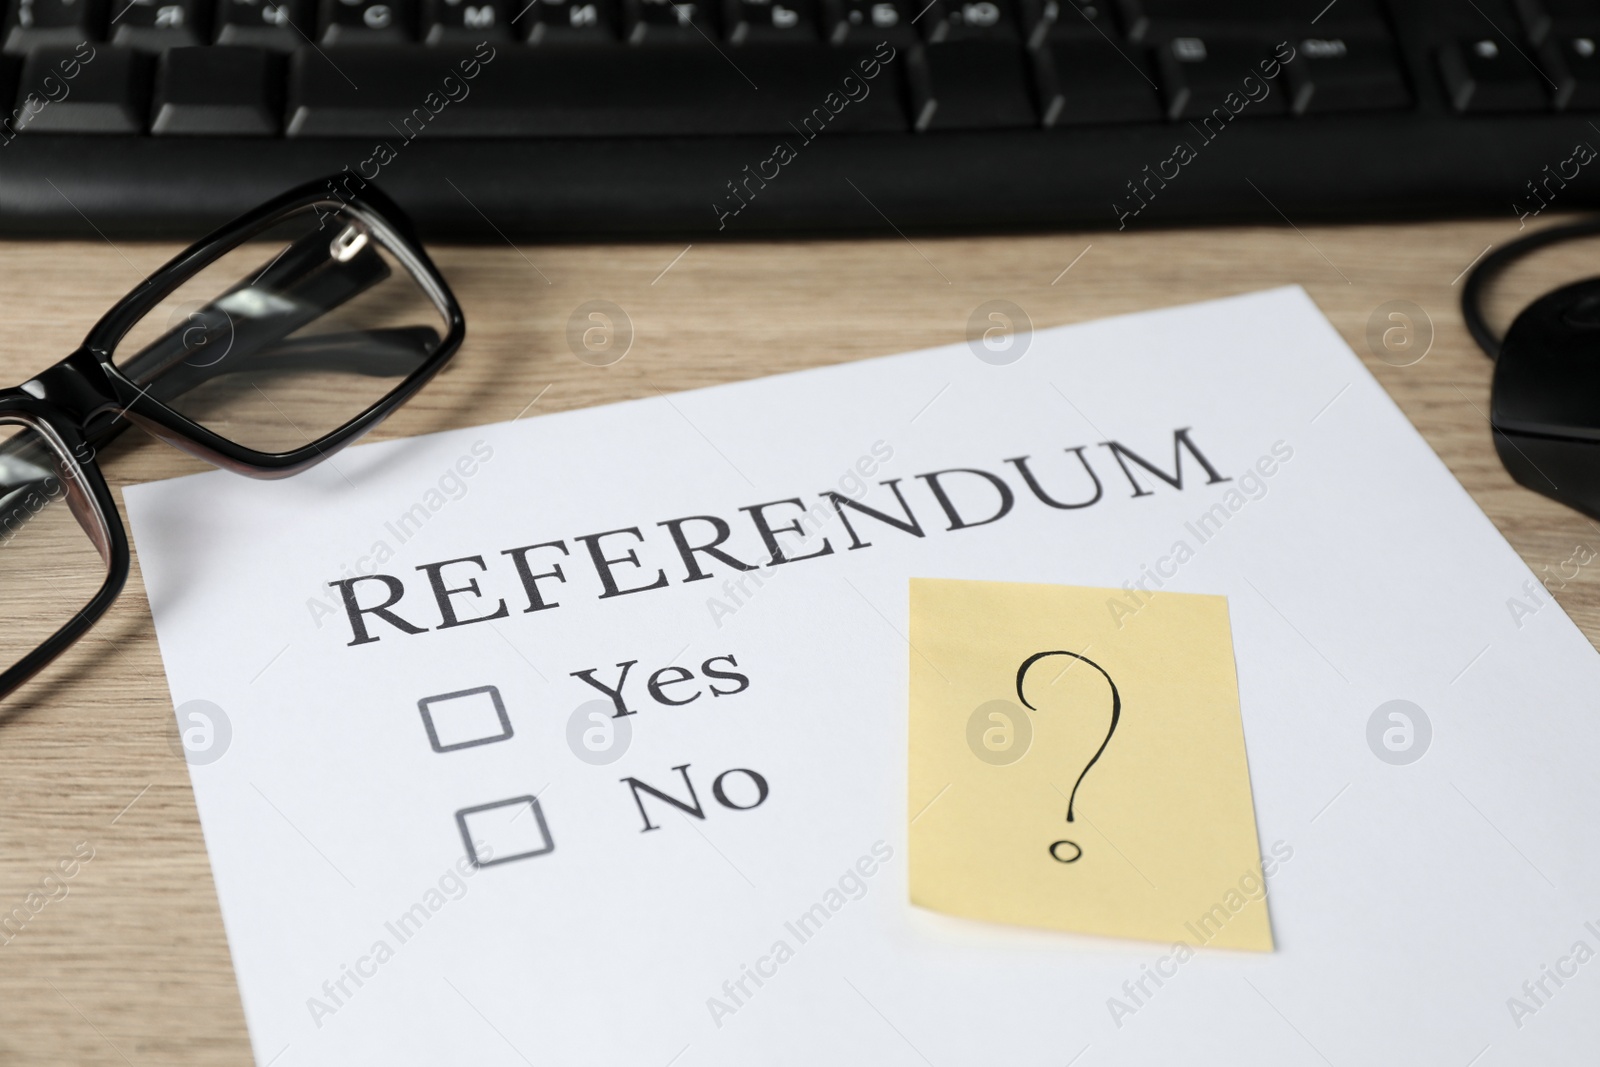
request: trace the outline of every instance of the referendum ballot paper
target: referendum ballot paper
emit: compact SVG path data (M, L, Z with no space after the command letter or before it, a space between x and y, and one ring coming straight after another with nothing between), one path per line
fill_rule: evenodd
M1599 657L1300 290L1282 290L1038 332L1020 361L993 366L964 345L359 448L292 480L262 483L219 472L129 488L126 495L257 1061L299 1064L984 1064L1591 1063L1600 1034ZM1068 901L1086 872L1153 895L1195 842L1153 822L1215 807L1228 826L1195 830L1236 861L1187 863L1186 905L1156 941L989 921L1029 911L1078 931L1067 908L943 892L965 869L950 854L916 874L918 900L960 900L939 912L913 904L909 856L974 807L958 784L993 768L990 700L1029 703L1035 732L1055 728L1048 685L1079 656L1118 681L1121 726L1091 773L1064 764L1027 844L1054 867L1027 877ZM966 705L941 712L974 760L944 788L908 770L910 677L932 688L910 619L913 578L1076 588L1036 595L1063 633L1017 636L1054 658L961 691ZM1216 710L1198 758L1228 760L1225 769L1161 774L1136 762L1159 741L1149 715L1184 716L1181 672L1202 653L1209 673L1193 690ZM1181 632L1160 596L1205 594L1205 650L1164 653L1153 637L1134 677L1114 646L1073 647L1073 634ZM972 615L982 649L1019 626L1030 599ZM930 662L955 663L960 601L940 610ZM1226 782L1231 800L1186 797L1182 782ZM1088 666L1061 683L1107 701Z

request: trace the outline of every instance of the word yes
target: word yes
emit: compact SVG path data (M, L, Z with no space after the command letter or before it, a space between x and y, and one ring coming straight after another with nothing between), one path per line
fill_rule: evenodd
M650 697L658 703L670 706L682 706L696 701L706 693L698 687L689 695L687 690L677 688L684 683L698 680L698 676L690 669L675 665L668 665L652 672L644 686ZM615 664L620 673L613 685L595 678L597 667L570 673L611 699L615 709L614 718L637 714L636 710L630 707L624 691L633 668L639 663L636 659ZM731 667L739 666L734 657L730 654L709 658L699 668L710 681L709 692L713 698L735 695L749 688L749 677L735 671L715 669L714 665L721 663ZM729 688L718 688L716 681L729 683ZM674 688L673 695L667 692L669 686Z

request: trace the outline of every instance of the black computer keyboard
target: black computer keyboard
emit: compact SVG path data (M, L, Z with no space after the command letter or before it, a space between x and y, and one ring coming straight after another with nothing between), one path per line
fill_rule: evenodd
M428 235L454 237L996 230L1077 226L1121 228L1230 220L1302 221L1499 212L1514 220L1594 204L1600 184L1588 171L1600 140L1600 0L623 0L6 0L0 82L0 233L192 234L300 180L337 172L334 193L374 179L412 212Z

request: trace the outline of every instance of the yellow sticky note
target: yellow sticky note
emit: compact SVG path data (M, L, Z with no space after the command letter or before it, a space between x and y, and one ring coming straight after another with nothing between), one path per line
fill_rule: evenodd
M910 589L909 872L912 903L953 916L1105 935L1264 951L1273 949L1245 750L1226 598L1216 596L993 582L912 579Z

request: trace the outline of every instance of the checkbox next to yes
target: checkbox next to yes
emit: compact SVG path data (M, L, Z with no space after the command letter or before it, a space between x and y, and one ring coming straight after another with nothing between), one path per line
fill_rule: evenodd
M417 702L433 751L442 753L510 739L513 731L498 689L494 685L475 688L423 698Z

